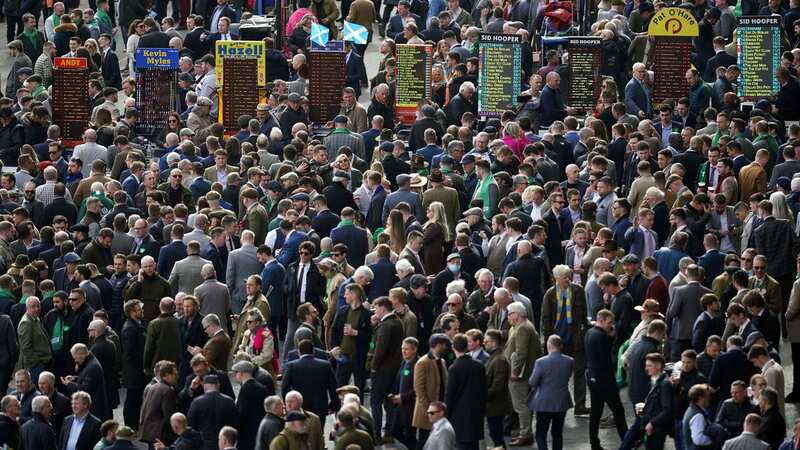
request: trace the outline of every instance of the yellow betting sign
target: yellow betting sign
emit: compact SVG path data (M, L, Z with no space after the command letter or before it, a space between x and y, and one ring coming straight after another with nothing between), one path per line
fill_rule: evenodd
M223 59L231 58L240 59L257 59L258 81L258 86L266 86L265 51L264 41L217 41L215 51L216 75L216 79L217 86L222 86L224 74L223 67Z
M675 7L663 8L654 14L650 21L647 32L651 36L688 37L694 37L699 35L699 28L697 22L690 11L686 9Z

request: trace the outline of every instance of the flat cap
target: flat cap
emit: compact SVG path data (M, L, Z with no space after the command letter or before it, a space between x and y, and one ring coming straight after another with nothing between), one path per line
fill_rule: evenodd
M253 363L249 361L244 360L236 363L231 368L233 372L238 373L251 373L257 368Z
M76 263L80 262L80 258L77 253L73 252L69 252L63 257L63 261L66 263Z

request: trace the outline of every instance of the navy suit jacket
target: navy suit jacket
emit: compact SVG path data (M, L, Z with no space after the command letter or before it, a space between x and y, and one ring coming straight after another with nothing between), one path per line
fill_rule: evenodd
M396 14L391 17L387 26L386 33L387 37L391 37L392 39L396 39L398 34L402 35L403 29L403 23L402 18ZM421 22L420 16L412 13L410 15L414 20L420 30L422 30L425 28L425 24Z
M109 87L113 87L119 90L123 89L121 85L122 82L118 57L114 51L109 49L106 54L105 58L101 58L101 70L105 86Z
M645 247L644 232L638 227L634 228L632 227L625 232L625 239L629 246L628 253L642 257ZM649 230L653 239L654 246L653 251L657 250L659 238L655 231Z
M139 188L139 182L132 174L123 180L122 186L123 190L131 197L129 198L134 198L138 192Z
M286 267L287 266L299 260L299 248L300 244L308 240L308 234L294 230L289 236L284 243L277 258L278 261Z
M698 258L698 264L705 269L705 279L703 283L705 286L711 288L711 285L714 279L724 271L724 263L726 255L718 250L714 249L707 252Z
M651 104L650 99L641 83L635 79L631 79L625 87L625 99L626 111L630 114L637 116L640 111L644 111L645 115L650 115Z
M382 258L368 266L373 272L374 278L370 285L369 293L368 297L369 301L381 296L386 296L397 281L396 273L394 264L386 258Z
M528 381L531 388L527 401L529 410L540 412L564 412L573 407L572 399L568 389L568 384L574 368L574 361L571 357L558 353L551 353L536 360L533 371Z
M218 281L222 283L225 283L227 249L223 246L221 250L215 246L213 242L209 242L203 249L200 256L210 261L211 261L214 266L216 272Z
M322 417L326 416L329 411L336 411L339 407L339 398L336 391L337 385L335 375L330 363L326 360L316 358L312 355L304 355L299 359L286 364L281 385L281 393L284 397L290 390L296 390L302 394L304 399L304 408Z
M353 50L346 58L346 86L351 87L355 90L357 95L360 95L362 88L362 81L366 82L367 78L364 63L362 57L358 53Z
M163 277L168 279L176 262L186 258L187 254L187 248L186 244L179 240L170 243L159 250L159 255L158 259L157 272Z
M193 181L189 187L190 192L194 198L198 198L207 194L211 189L211 183L203 177L198 177Z
M284 297L286 271L283 265L277 261L271 261L265 265L261 273L262 281L262 291L267 298L271 309L271 313L273 317L283 317L287 314L283 299Z

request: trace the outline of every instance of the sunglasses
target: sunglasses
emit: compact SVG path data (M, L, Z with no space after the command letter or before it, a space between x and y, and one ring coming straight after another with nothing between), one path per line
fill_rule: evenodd
M81 298L73 297L69 297L68 300L71 301L77 301L81 300Z
M182 175L173 175L170 177L178 179L182 178Z

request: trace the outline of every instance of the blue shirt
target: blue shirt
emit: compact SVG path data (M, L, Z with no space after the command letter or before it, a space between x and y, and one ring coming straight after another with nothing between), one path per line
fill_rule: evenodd
M71 426L69 437L66 446L66 450L75 450L80 434L88 416L88 412L84 417L80 418L75 415Z

